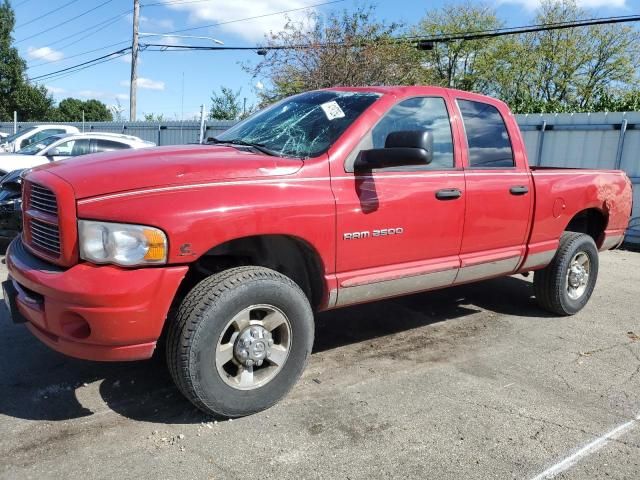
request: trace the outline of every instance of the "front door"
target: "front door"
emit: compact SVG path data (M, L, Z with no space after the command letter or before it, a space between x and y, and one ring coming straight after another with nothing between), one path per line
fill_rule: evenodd
M332 186L337 206L337 253L336 268L338 283L337 305L344 305L450 285L457 274L464 217L465 193L464 172L458 166L447 105L444 97L411 97L394 105L363 138L359 145L347 158L343 171L332 173ZM384 147L387 135L392 132L429 129L434 137L433 160L431 165L387 168L366 172L354 172L354 162L362 150Z

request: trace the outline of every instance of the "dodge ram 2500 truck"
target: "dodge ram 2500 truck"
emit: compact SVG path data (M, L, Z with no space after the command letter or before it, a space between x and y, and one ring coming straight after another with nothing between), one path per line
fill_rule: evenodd
M6 253L9 278L3 285L5 301L15 322L23 322L37 338L59 352L82 359L123 361L149 358L162 341L170 371L180 391L203 411L232 418L265 409L284 396L300 376L309 357L314 339L314 312L496 277L534 271L533 289L541 307L562 316L581 311L593 292L598 271L598 253L621 244L632 206L631 184L623 172L529 167L521 134L506 104L481 95L433 87L331 88L293 96L262 110L204 145L178 146L92 155L37 168L25 177L23 197L24 230Z

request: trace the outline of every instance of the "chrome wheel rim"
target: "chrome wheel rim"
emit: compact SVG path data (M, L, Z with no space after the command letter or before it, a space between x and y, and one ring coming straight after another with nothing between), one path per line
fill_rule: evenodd
M243 390L250 390L263 386L272 380L283 367L289 355L291 344L291 325L287 316L281 310L271 305L261 304L247 307L232 318L224 328L217 342L215 354L215 362L218 373L226 384L236 389Z
M573 300L576 300L583 296L588 286L591 268L591 263L588 255L584 252L577 252L571 260L566 276L566 287L568 296Z

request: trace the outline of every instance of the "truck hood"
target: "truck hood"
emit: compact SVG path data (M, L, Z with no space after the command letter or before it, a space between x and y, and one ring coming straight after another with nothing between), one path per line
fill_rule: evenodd
M92 197L108 194L158 187L194 184L243 178L251 178L293 174L302 167L303 163L300 159L286 158L257 154L250 150L239 149L229 146L211 145L190 145L184 146L158 147L87 155L73 159L69 159L37 168L54 174L72 185L77 199Z
M0 171L9 172L20 169L30 168L49 163L48 159L44 156L3 153L0 156Z

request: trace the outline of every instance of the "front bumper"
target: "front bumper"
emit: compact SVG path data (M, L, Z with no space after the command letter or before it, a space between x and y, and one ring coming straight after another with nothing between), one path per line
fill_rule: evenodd
M26 324L32 333L51 348L69 356L90 360L117 361L146 359L152 355L172 302L188 267L176 266L130 269L81 263L67 269L54 266L37 258L25 249L20 238L16 238L10 245L6 255L9 277L15 287L15 300L18 312L27 320Z

